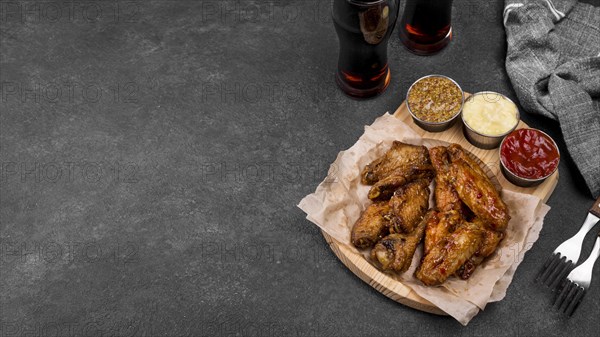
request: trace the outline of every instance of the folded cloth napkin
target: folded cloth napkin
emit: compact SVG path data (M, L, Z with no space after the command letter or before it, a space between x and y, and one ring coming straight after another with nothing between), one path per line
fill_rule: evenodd
M529 112L540 114L559 122L569 152L585 180L593 196L600 196L600 8L573 0L505 0L504 25L506 30L508 47L506 62L506 68L521 105Z

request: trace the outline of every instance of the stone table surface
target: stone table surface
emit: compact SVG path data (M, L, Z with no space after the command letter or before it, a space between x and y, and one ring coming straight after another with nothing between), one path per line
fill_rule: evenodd
M51 2L2 2L0 27L2 96L0 103L1 215L0 336L388 336L565 336L590 336L596 331L600 302L600 275L596 267L593 284L577 315L567 320L550 308L551 295L532 283L538 268L554 248L578 229L593 201L566 150L558 126L550 120L524 113L523 120L557 138L563 156L560 177L541 236L520 266L504 300L490 305L465 328L453 319L420 312L391 301L355 276L333 254L316 228L295 205L316 188L339 151L350 147L377 116L398 108L411 82L426 74L441 73L456 79L466 91L493 90L517 100L504 68L506 44L502 21L503 1L455 1L453 21L455 36L448 48L436 56L418 57L406 51L394 33L388 48L393 77L388 91L373 100L355 101L341 94L334 82L338 43L330 16L330 1L192 1L188 0ZM585 240L584 255L592 249L592 234Z

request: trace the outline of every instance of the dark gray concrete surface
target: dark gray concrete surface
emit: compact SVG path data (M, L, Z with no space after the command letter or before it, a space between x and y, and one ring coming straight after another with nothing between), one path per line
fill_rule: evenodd
M502 1L455 1L454 18L455 38L448 48L434 57L418 57L407 52L394 34L389 51L393 79L387 92L374 100L356 101L343 96L333 83L338 44L331 20L329 1L75 1L2 2L0 30L2 99L0 103L1 223L0 336L388 336L591 336L598 330L600 275L595 268L593 286L576 316L566 320L549 307L551 296L531 282L541 263L558 244L578 229L592 200L567 154L560 165L560 177L540 239L528 253L503 301L490 305L465 328L452 319L423 313L393 302L357 278L337 260L318 231L295 205L318 185L338 152L351 146L375 117L398 108L411 81L430 72L452 76L468 91L495 90L516 99L504 69L505 37L501 19ZM524 113L525 122L549 132L566 152L556 123ZM585 243L584 254L590 252L593 240L590 234Z

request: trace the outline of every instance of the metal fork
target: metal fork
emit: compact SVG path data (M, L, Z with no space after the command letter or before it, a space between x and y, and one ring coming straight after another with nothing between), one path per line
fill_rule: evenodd
M563 284L562 288L555 298L553 305L561 311L562 311L570 317L579 305L586 291L590 287L592 276L592 272L596 261L600 254L600 231L591 254L586 261L572 271L569 274Z
M584 223L578 233L557 247L553 253L548 259L536 277L536 281L549 287L554 290L574 268L579 259L584 238L589 231L600 219L600 196L594 203L589 212Z

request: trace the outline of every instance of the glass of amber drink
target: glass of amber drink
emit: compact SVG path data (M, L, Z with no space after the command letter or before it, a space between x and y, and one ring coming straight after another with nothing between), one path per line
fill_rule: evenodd
M373 1L361 0L334 0L332 16L340 44L336 81L339 87L348 95L358 98L365 98L374 96L384 92L390 82L391 78L387 55L388 42L397 20L399 7L399 0L377 0Z
M451 16L452 12L452 0L406 0L405 7L401 21L399 31L400 39L406 47L412 52L419 55L429 55L437 53L448 45L452 38Z

